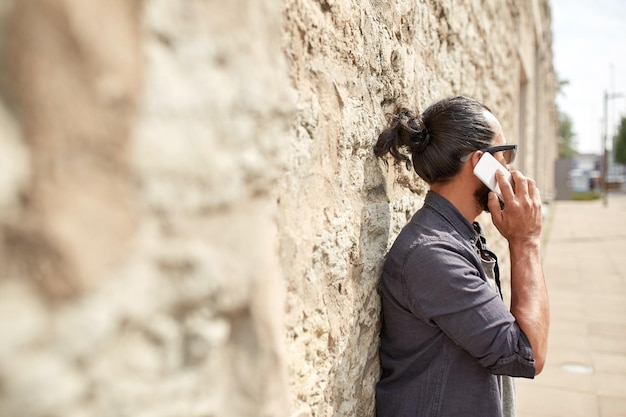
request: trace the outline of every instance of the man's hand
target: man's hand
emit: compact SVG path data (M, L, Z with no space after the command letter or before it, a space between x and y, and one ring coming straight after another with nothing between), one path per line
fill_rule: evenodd
M502 173L496 171L496 179L503 195L504 209L500 208L498 198L492 191L489 195L488 206L495 226L508 241L511 261L511 312L532 346L536 374L540 373L544 366L547 352L548 332L550 318L548 296L540 260L540 238L542 221L541 198L533 180L526 177L517 171L512 172L514 188L508 183Z
M488 205L493 223L500 233L512 244L539 244L542 224L542 208L540 194L533 179L526 177L518 171L511 171L515 190L500 171L496 171L496 178L502 194L504 205L504 209L500 208L498 197L491 191L489 195Z

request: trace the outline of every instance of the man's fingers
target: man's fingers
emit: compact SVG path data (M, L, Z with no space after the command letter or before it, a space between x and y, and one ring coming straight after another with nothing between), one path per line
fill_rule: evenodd
M487 203L489 210L493 217L496 213L500 213L501 209L499 198L497 196L494 192L490 192L488 196L488 199Z
M529 190L528 179L521 172L517 171L512 171L511 174L512 174L515 186L515 194L518 196L527 195Z
M528 193L530 198L534 200L539 200L541 202L539 189L537 188L536 183L533 179L528 179Z
M513 189L511 185L507 180L505 174L499 170L497 170L495 176L503 198L505 201L513 197L514 195Z

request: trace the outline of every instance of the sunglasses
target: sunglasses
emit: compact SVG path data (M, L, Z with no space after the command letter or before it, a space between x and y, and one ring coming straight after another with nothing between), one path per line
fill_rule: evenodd
M481 152L485 152L493 154L497 152L503 152L503 156L506 163L508 164L512 163L515 159L517 150L517 144L512 144L510 145L504 145L489 147L480 150ZM459 159L461 162L465 162L469 160L473 152L466 155Z

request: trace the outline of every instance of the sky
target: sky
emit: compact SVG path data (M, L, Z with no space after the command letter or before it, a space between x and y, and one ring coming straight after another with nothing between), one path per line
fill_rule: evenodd
M626 116L626 0L551 0L554 67L560 79L570 81L557 99L559 109L570 116L573 122L573 129L576 134L576 149L581 153L601 153L602 145L604 102L604 92L611 94L623 94L625 96L608 100L608 126L609 137L615 134L621 116Z

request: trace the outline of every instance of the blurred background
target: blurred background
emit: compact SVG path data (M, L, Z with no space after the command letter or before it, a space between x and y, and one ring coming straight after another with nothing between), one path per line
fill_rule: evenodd
M562 161L558 165L561 171L557 179L560 191L559 196L565 199L597 199L608 190L622 190L625 181L626 145L626 123L623 118L626 113L625 78L626 59L621 51L621 46L626 40L624 25L626 21L626 5L613 1L601 0L597 2L552 0L554 65L559 81L557 100L559 111ZM606 172L606 184L602 183Z

